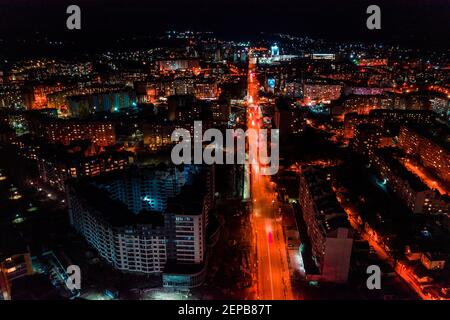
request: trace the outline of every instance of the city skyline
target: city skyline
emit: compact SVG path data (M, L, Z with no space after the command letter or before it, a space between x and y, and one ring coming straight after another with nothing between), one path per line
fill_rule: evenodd
M0 1L0 37L0 295L0 300L187 300L178 312L210 316L220 309L207 309L216 300L247 302L228 307L237 315L278 312L268 309L280 299L297 306L306 301L450 300L450 63L444 16L445 1L379 1L370 23L366 1L350 1L345 5L327 1L293 3L257 2L156 1L151 4L131 0L125 5L116 1L79 1L81 16L74 11L71 22L65 1ZM206 303L195 310L194 300Z

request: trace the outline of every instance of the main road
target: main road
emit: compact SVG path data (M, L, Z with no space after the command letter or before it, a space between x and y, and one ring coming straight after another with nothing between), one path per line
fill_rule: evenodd
M277 197L273 182L271 182L270 176L262 175L260 168L262 166L257 158L257 163L249 166L250 174L250 184L252 207L251 218L254 234L255 246L257 261L257 299L268 300L289 300L294 299L291 285L287 254L287 248L283 233L281 222L277 217L278 204ZM256 78L256 66L250 52L249 57L248 82L247 129L253 129L257 131L263 128L262 115L261 109L258 104L258 82ZM260 146L259 140L256 148Z

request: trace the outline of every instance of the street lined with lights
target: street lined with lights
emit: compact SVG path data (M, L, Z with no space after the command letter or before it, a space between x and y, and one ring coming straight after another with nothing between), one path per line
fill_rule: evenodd
M256 242L257 266L258 270L257 281L257 298L262 299L279 300L283 299L290 300L294 299L291 286L286 246L284 238L281 224L277 221L274 206L276 203L276 194L274 188L274 184L270 182L270 177L261 174L260 169L262 165L259 160L251 166L252 224L255 231L254 235ZM262 113L258 103L258 82L255 75L256 66L250 53L249 60L248 87L247 127L259 131L262 127ZM258 138L257 149L261 145Z

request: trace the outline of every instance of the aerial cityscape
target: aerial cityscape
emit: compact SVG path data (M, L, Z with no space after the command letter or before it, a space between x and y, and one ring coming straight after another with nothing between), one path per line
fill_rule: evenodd
M331 23L309 36L301 30L274 31L281 18L263 22L266 27L239 34L209 24L168 28L160 21L161 29L115 31L89 34L89 26L96 28L88 9L81 6L62 10L59 19L46 17L62 25L60 34L33 27L15 32L10 25L20 17L6 17L0 26L0 300L450 300L450 60L448 38L438 41L422 33L418 39L394 35L365 39L360 34L383 30L383 20L366 21L371 12L361 11L361 31L338 38ZM193 21L206 14L201 11Z

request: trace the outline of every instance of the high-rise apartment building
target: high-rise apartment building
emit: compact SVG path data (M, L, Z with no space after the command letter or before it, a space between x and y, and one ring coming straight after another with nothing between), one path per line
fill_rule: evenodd
M214 182L214 167L186 166L160 166L149 168L135 168L85 181L69 182L67 190L70 220L74 228L85 237L89 244L94 247L105 260L115 268L122 271L147 274L162 274L164 285L169 286L193 287L201 284L204 278L204 268L206 261L206 229L208 222L208 215L213 206Z
M323 170L316 167L303 167L301 171L300 180L300 187L299 202L307 228L308 236L311 242L313 258L320 271L322 281L342 283L347 281L350 264L353 240L353 234L345 212L338 203L330 184L329 177Z

